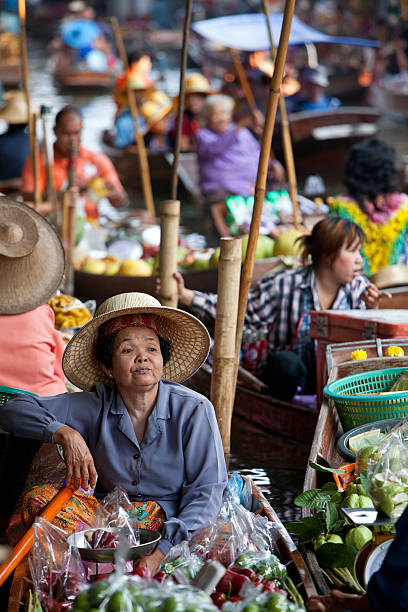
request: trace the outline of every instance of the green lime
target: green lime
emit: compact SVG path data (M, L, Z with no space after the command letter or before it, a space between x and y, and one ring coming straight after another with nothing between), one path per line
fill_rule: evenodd
M260 609L258 605L249 603L251 604L247 604L243 609L242 612L260 612Z
M184 610L184 605L174 597L170 597L164 601L161 610L163 612L180 612Z
M110 598L109 603L107 609L110 612L122 612L127 610L126 602L127 598L125 593L121 591L115 591Z

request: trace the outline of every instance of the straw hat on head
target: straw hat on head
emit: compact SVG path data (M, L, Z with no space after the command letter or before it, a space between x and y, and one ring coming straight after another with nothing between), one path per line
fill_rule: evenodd
M63 369L68 379L79 388L86 390L92 390L97 382L102 382L111 385L112 381L104 372L96 354L97 339L100 326L110 320L123 315L136 314L154 314L157 318L156 324L161 337L169 341L171 345L171 355L169 360L163 367L163 379L175 382L182 382L194 374L200 367L207 357L210 345L210 341L208 332L204 325L194 316L176 308L163 307L158 300L148 294L133 292L113 296L104 301L98 308L92 321L87 324L71 339L65 351L63 361Z
M379 289L385 289L393 287L408 285L408 266L401 264L395 264L378 270L370 277L370 281L374 283Z
M0 112L0 118L11 124L23 124L28 122L28 112L26 98L24 92L20 91L9 91L4 94L4 99L5 103Z
M159 121L172 111L173 106L170 100L168 98L168 102L159 103L149 100L143 103L140 108L140 112L143 117L146 124L147 130L151 129L153 125Z
M51 226L43 217L27 206L2 196L0 202L0 315L18 314L30 311L47 302L57 289L61 281L64 270L64 251L58 236Z
M216 92L212 89L209 82L202 74L197 72L194 72L187 75L185 82L185 94L196 93L200 93L210 95Z

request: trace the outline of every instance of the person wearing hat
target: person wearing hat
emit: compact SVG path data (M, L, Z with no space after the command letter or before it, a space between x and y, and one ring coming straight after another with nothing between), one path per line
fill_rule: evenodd
M144 119L146 126L144 137L147 149L151 152L157 153L161 152L165 152L171 149L172 145L170 134L169 116L172 110L173 106L169 98L162 91L155 91L149 96L149 100L142 105L140 111L141 115Z
M289 112L316 111L334 110L340 107L341 103L337 98L328 98L325 93L325 89L329 86L329 81L327 71L324 66L319 65L314 68L306 66L299 70L299 76L300 90L293 95L286 98L287 107Z
M66 481L85 490L95 487L94 496L76 492L74 502L63 510L53 522L72 531L80 519L88 525L95 511L96 501L117 487L125 491L136 508L140 525L156 529L162 524L162 538L156 551L150 556L141 558L138 563L155 573L162 559L172 546L189 539L194 532L210 522L218 514L227 477L222 444L212 404L203 396L180 384L194 373L206 359L210 342L208 332L202 323L192 315L175 308L163 307L154 297L141 293L127 293L110 297L99 306L92 321L87 324L71 339L64 353L63 366L67 378L84 392L41 398L20 395L9 401L0 411L0 426L20 436L62 444L66 465ZM57 491L50 484L28 493L24 502L23 517L28 524Z
M54 327L54 312L47 303L59 287L64 271L64 252L61 242L52 227L43 217L26 205L2 196L0 202L0 386L20 389L42 397L66 392L65 376L62 368L64 345L61 335ZM2 492L7 491L0 503L0 528L6 528L25 479L32 458L39 447L39 443L17 438L9 446L8 467L14 466L0 475L0 485Z
M56 114L54 131L56 138L54 145L53 171L54 185L57 192L64 191L68 185L68 169L70 160L75 152L75 175L76 185L84 199L84 207L87 218L98 219L98 205L87 196L88 185L96 176L103 180L107 192L106 196L113 207L120 208L128 202L128 197L120 181L116 171L112 163L106 155L99 153L95 153L81 146L82 126L82 116L80 112L75 106L67 105ZM29 156L24 164L21 189L25 200L32 201L34 189L34 177L32 156ZM45 191L46 181L46 171L42 153L40 153L39 176L39 185L41 190Z
M180 145L180 151L190 151L196 149L196 141L195 137L196 133L202 126L203 112L207 96L211 95L215 93L211 88L209 81L200 73L194 72L187 75L185 82L185 92L184 109ZM173 126L172 137L175 138L176 125ZM178 103L178 97L174 102Z
M28 115L26 99L23 91L9 91L4 94L5 105L0 109L0 118L8 123L8 128L4 133L0 135L0 181L9 181L13 179L20 179L25 160L30 152L29 140L27 122L28 124ZM19 181L16 181L16 187L19 187Z

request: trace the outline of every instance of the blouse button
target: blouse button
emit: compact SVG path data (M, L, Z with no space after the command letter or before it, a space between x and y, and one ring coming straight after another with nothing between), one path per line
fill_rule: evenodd
M131 486L136 486L137 485L137 481L135 480L134 481L133 480L131 484L133 485Z
M133 457L134 459L138 459L139 457L139 453L135 453Z

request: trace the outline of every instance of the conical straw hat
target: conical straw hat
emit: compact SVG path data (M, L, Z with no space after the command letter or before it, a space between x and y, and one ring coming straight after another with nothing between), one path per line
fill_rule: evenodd
M21 91L9 91L4 94L5 104L0 111L0 118L6 121L10 124L21 124L28 123L28 112L25 94Z
M157 321L160 336L169 341L171 345L171 355L169 360L163 367L163 378L175 382L182 382L194 374L204 362L208 354L210 343L209 334L205 327L196 317L179 309L161 306L159 301L152 296L142 293L133 292L113 296L104 301L98 308L92 321L87 324L71 339L65 351L63 361L63 369L68 379L79 388L86 390L92 390L97 382L103 382L111 386L112 382L105 373L97 357L96 350L99 327L108 320L127 314L154 314L159 317Z
M0 201L0 314L17 314L29 311L47 302L57 289L61 281L64 270L64 253L62 245L57 235L50 224L40 215L26 205L1 196Z

